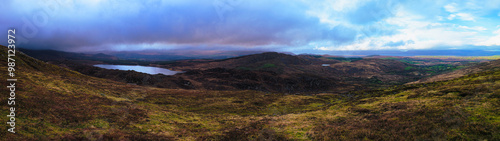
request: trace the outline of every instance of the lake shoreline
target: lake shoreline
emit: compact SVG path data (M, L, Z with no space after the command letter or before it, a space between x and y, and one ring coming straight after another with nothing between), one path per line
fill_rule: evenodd
M149 66L131 65L120 65L102 64L97 64L92 66L106 69L125 70L124 71L130 70L138 72L145 73L153 75L159 74L168 75L174 75L178 73L183 73L179 71L173 71L168 69L157 67Z

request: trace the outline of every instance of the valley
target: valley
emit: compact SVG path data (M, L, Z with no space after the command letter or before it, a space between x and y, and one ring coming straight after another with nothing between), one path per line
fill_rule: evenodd
M1 137L11 140L496 140L500 139L500 69L499 60L478 62L459 60L434 60L416 64L408 61L416 62L423 61L409 58L365 57L361 58L350 58L308 55L290 55L278 53L264 53L219 60L142 61L121 60L112 56L99 55L90 56L83 54L57 58L57 54L41 57L36 53L21 51L16 59L18 79L16 107L18 133L14 134L0 133ZM93 67L94 64L141 64L186 72L173 75L153 75L131 71L111 70ZM8 71L4 64L0 69L4 75ZM2 107L1 114L8 115L8 109ZM6 56L6 47L2 47L2 56ZM8 99L8 95L2 95L1 99ZM0 121L5 123L6 118L1 118ZM2 85L9 85L3 80ZM67 53L58 53L63 56Z
M93 55L89 54L81 54L77 57L71 53L54 51L47 51L25 50L30 55L56 65L74 70L87 75L133 84L165 88L201 89L214 90L255 90L269 92L300 93L339 92L345 92L362 89L369 89L403 84L458 69L467 65L475 64L467 60L442 61L437 59L423 60L408 58L396 58L377 56L369 57L346 58L338 56L302 55L291 55L273 52L263 53L218 60L206 59L161 61L133 60L122 60L110 55L100 54ZM110 70L91 66L96 64L137 65L157 67L182 72L172 76L160 75L153 75L131 71ZM56 56L73 56L62 59ZM411 61L421 61L417 63ZM48 55L52 53L57 55Z
M245 141L487 141L500 141L500 0L476 1L472 0L460 1L447 0L431 1L387 0L323 0L317 1L295 0L101 0L5 0L0 6L5 11L0 14L1 37L0 42L0 84L3 88L0 97L1 141Z

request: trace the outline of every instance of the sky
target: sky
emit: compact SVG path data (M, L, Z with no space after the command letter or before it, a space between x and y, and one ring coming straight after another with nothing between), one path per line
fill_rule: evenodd
M75 52L117 51L168 50L224 51L253 50L263 50L298 53L318 53L331 51L372 50L500 50L500 0L390 0L225 0L43 0L4 0L0 6L4 12L0 13L0 30L16 29L16 46L34 49L50 49ZM7 40L0 40L0 44L7 45ZM7 39L7 32L0 37Z

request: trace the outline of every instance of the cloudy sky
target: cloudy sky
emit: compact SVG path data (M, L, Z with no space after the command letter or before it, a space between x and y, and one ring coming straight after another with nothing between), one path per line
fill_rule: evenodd
M7 38L6 30L15 27L18 46L37 49L52 49L77 52L82 51L116 51L159 50L204 50L208 51L221 50L267 50L299 53L344 50L500 50L500 0L463 0L457 1L439 0L313 0L145 0L14 0L5 0L0 6L4 12L0 13L0 29L5 30L5 34L0 35L0 38ZM0 44L5 45L7 40L1 40Z

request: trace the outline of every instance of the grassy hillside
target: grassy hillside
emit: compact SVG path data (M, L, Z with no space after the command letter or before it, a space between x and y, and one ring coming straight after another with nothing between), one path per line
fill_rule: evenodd
M479 73L485 71L489 71L500 70L500 60L492 60L494 61L485 62L472 66L460 69L450 72L422 79L421 79L417 81L409 83L411 84L420 83L424 83L440 81L450 80L464 76L470 74Z
M86 75L145 86L151 86L161 88L170 88L216 90L254 90L270 92L297 93L340 92L345 92L362 89L370 89L398 85L416 81L425 78L474 64L469 62L443 61L438 59L422 60L409 58L376 56L360 58L346 58L337 56L299 55L291 55L273 52L269 52L218 60L195 60L165 61L148 61L104 59L106 55L99 58L94 55L72 53L56 51L32 50L22 50L31 56L56 65L74 70ZM117 64L137 64L186 71L172 76L154 75L131 71L110 70L91 66L95 64L103 64L102 63Z
M0 132L0 138L8 140L176 140L263 140L267 139L284 140L485 140L500 140L500 71L493 69L467 75L448 81L407 85L374 90L358 91L346 93L322 93L311 95L291 95L248 90L217 91L199 90L166 89L132 85L88 76L31 58L18 52L16 70L18 81L17 86L17 134ZM8 115L7 106L2 106L0 114ZM7 74L6 65L0 65L0 73ZM1 95L1 105L6 105L7 95ZM1 56L6 57L6 47L2 47ZM4 115L0 122L5 123L7 119ZM1 81L1 85L8 86L7 81ZM6 60L2 59L0 64L6 64ZM2 75L2 80L6 79L7 75Z

